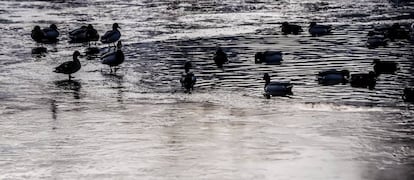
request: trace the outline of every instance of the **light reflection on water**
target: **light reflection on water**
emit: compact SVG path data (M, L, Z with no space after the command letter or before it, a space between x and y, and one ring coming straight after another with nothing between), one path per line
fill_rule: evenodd
M365 45L367 31L377 24L412 23L413 3L400 6L385 1L248 1L173 1L101 1L1 1L0 19L3 47L0 51L0 179L161 179L412 179L414 175L413 158L413 105L401 101L402 88L413 83L413 47L409 42L391 42L388 48L368 49ZM116 75L109 74L109 69L93 58L81 57L82 68L70 82L66 76L52 73L53 67L70 59L74 50L83 51L87 47L79 44L68 44L67 31L91 22L101 34L110 28L113 22L120 23L126 61ZM401 69L396 75L381 75L375 90L353 88L348 85L320 86L315 80L315 74L320 70L332 68L346 68L353 72L366 72L372 69L371 61L378 57L399 62ZM31 55L31 50L36 46L30 38L30 32L34 25L47 26L55 22L63 35L57 45L46 45L49 52L39 57ZM295 22L306 27L310 21L326 22L336 27L332 36L310 37L306 32L297 36L281 35L278 28L283 21ZM262 98L263 84L261 77L264 72L269 72L276 79L290 79L294 84L294 96L268 99ZM183 72L182 63L188 60L193 61L198 81L193 94L184 94L180 87L179 78ZM254 53L266 50L283 50L285 60L280 66L258 65L253 62ZM225 64L223 70L217 69L212 59L217 43L229 54L230 64Z

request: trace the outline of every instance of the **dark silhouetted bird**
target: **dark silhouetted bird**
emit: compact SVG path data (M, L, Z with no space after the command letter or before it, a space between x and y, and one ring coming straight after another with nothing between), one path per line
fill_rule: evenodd
M112 30L106 32L101 38L101 42L107 44L114 43L120 39L121 35L120 31L117 29L120 28L118 24L116 23L114 23L112 27Z
M223 51L221 47L217 47L217 49L213 58L214 61L217 66L217 67L222 68L224 64L228 62L228 58L226 53Z
M296 35L300 33L301 32L303 32L302 28L298 25L290 24L287 22L283 22L281 28L281 32L282 30L283 34L292 34Z
M122 48L122 44L121 41L118 41L117 45L117 49L115 51L104 54L101 58L102 65L103 64L105 64L110 66L111 74L112 72L112 67L114 67L115 66L114 70L115 74L117 70L116 66L118 66L122 63L124 62L125 58L124 54L121 48Z
M81 67L81 66L80 62L78 58L80 55L79 51L75 51L73 54L73 61L68 61L63 63L57 67L55 68L54 72L59 73L68 74L69 78L69 80L73 77L70 75L78 71Z

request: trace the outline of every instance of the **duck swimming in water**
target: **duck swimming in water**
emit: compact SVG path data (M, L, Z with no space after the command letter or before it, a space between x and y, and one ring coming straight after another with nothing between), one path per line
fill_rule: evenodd
M387 38L388 38L392 41L396 40L397 39L409 39L410 37L409 31L402 27L401 26L399 23L395 23L389 28L388 28L385 34Z
M118 24L116 23L114 23L112 27L112 30L106 32L101 38L101 42L105 44L107 44L114 43L120 39L121 35L120 31L117 29L120 28Z
M257 52L255 55L255 62L256 64L260 63L273 64L281 64L281 61L283 61L282 54L282 52L278 51L266 51L264 52Z
M112 72L112 67L117 66L123 63L125 59L125 57L123 52L121 48L122 48L122 44L120 40L119 42L118 40L117 47L116 51L110 52L105 54L101 57L102 63L110 66L111 74ZM118 68L114 68L115 74Z
M319 83L319 84L326 85L333 85L342 83L343 84L347 83L349 78L350 74L348 70L343 70L339 71L335 69L330 69L332 70L327 70L319 72L317 75L317 79Z
M374 89L376 84L376 76L375 72L371 71L368 73L351 74L351 76L350 83L352 87L358 87L365 88Z
M59 73L68 74L69 78L69 80L73 77L70 75L78 71L81 67L81 66L80 62L78 58L80 55L79 51L75 51L73 54L73 61L68 61L63 63L57 67L55 68L54 72Z
M289 82L270 82L270 77L268 73L265 73L263 77L263 80L265 80L264 92L264 96L269 99L272 96L283 96L292 95L292 89L293 85Z
M190 73L190 68L192 68L192 66L191 62L188 61L184 64L185 74L183 74L180 80L180 82L182 86L185 90L186 91L184 92L191 93L191 89L192 91L196 82L196 77L191 71Z
M392 61L382 61L378 59L375 59L372 64L374 65L374 71L377 75L384 74L394 74L399 68L397 63Z
M387 45L387 40L383 34L379 32L373 31L371 31L368 33L368 37L367 44L366 44L368 48L377 48L381 46L384 47Z
M282 33L285 34L292 34L297 35L301 32L303 32L302 28L298 25L290 24L287 22L283 22L281 28Z
M414 87L408 87L404 88L403 92L403 96L402 97L405 102L414 102Z
M217 49L213 58L214 61L218 68L222 68L224 64L228 62L228 58L226 53L223 51L221 47L217 47Z
M315 22L311 22L309 28L309 33L313 36L318 36L325 35L331 33L332 27L329 25L320 25Z

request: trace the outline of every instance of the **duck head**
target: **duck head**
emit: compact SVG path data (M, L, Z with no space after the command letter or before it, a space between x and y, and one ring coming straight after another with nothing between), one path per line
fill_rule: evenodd
M58 30L57 26L55 24L51 24L50 27L50 28L54 30Z
M374 59L372 63L373 64L375 64L380 63L380 59Z
M287 22L283 22L282 25L282 27L288 27L289 25L289 23Z
M185 62L184 67L186 73L190 72L189 71L192 67L192 65L190 61L186 61L188 62Z
M119 23L114 23L112 27L113 30L117 30L118 28L121 29L118 24Z
M342 70L341 72L344 77L348 79L350 76L350 72L347 70Z
M309 27L313 27L317 25L317 23L315 22L311 22Z
M399 23L395 23L390 27L393 29L399 29L400 28L400 24Z
M88 24L87 29L94 29L92 25L90 24Z
M81 55L79 51L74 51L73 56L74 61L76 59L77 60L80 55Z
M371 79L375 79L377 76L375 72L374 71L370 71L368 74Z
M267 86L270 82L270 77L268 73L264 73L263 80L265 80L265 86Z
M223 52L222 48L218 45L216 47L216 52Z
M262 63L263 62L262 58L263 60L263 52L257 52L255 55L255 63L257 64L258 63Z
M118 41L117 44L117 50L120 50L122 48L122 44L121 41Z
M35 26L33 29L33 31L41 31L41 30L40 26Z

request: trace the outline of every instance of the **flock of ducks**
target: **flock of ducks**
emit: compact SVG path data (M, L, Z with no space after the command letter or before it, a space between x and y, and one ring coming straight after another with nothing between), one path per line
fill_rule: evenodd
M112 26L112 30L107 31L101 38L96 29L90 24L87 26L81 26L80 28L70 31L69 34L70 43L88 43L88 47L85 53L91 55L100 53L100 49L96 47L91 47L91 42L95 42L100 40L103 44L108 44L109 52L102 54L100 58L102 64L108 65L110 68L110 72L117 72L118 66L124 62L125 58L124 54L122 50L122 44L120 40L121 34L119 30L120 28L118 24L114 23ZM37 43L42 44L52 44L57 42L60 34L56 25L52 24L47 28L41 29L40 26L35 26L32 31L31 34L32 39ZM55 68L54 72L58 73L67 74L70 80L72 78L71 74L75 73L80 70L81 64L79 60L79 56L81 55L79 51L75 51L73 54L73 60L65 62ZM39 47L34 49L35 50L31 52L36 54L46 52L46 48L42 47ZM114 44L114 50L111 51L111 44ZM115 42L117 45L115 46Z
M101 56L101 63L109 66L111 72L116 73L118 66L124 62L125 58L122 49L121 36L119 24L114 23L111 30L106 32L101 38L92 25L84 26L69 32L70 43L88 43L87 54L96 54L101 51L97 48L91 47L91 42L95 42L100 40L103 44L108 44L109 51ZM352 74L347 70L341 70L331 69L319 72L317 75L317 81L323 85L333 85L350 83L352 87L357 87L373 89L376 85L377 77L381 74L394 74L399 69L397 62L376 60L373 61L373 71L366 73L356 73ZM407 30L397 23L390 27L382 28L376 28L368 33L367 47L374 48L382 46L386 46L387 42L402 39L414 40L414 24ZM264 73L263 78L265 82L264 89L264 97L269 98L272 96L285 96L292 95L293 84L288 81L271 81L271 77L268 73ZM38 26L35 26L31 34L32 39L37 43L43 44L56 43L60 34L56 25L52 24L50 27L42 29ZM282 63L283 59L283 54L279 51L266 51L262 52L257 52L254 57L254 62L258 64L263 63L271 65L277 65ZM71 74L75 73L81 68L81 64L78 58L81 54L78 50L73 53L73 60L65 62L55 68L54 72L58 73L67 74L70 80L72 78ZM191 62L187 61L184 65L184 73L180 79L180 83L187 93L191 93L197 80L196 76L190 71L192 67ZM309 27L308 32L313 36L320 36L330 34L332 30L331 25L322 25L312 22ZM281 25L281 32L286 35L290 34L297 35L304 31L301 26L284 22ZM217 47L213 59L218 68L223 68L223 64L228 63L228 57L221 47ZM403 91L403 99L406 101L414 102L414 87L406 87ZM111 44L115 46L111 52Z

